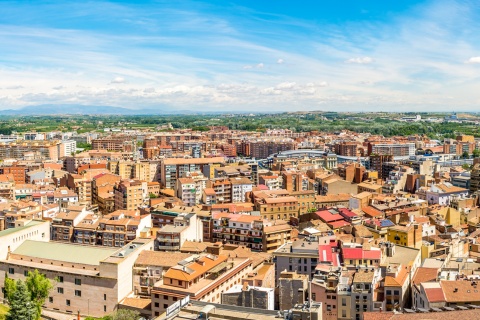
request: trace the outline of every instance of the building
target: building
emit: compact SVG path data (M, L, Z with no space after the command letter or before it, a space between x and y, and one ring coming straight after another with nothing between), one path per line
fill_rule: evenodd
M312 277L319 262L319 247L318 238L312 237L307 238L296 239L292 242L287 243L283 245L278 249L272 253L275 263L277 280L283 271L294 272Z
M224 163L224 157L214 157L212 158L170 158L162 160L160 164L161 169L160 170L161 174L160 181L163 186L170 189L175 189L177 183L177 179L183 176L184 172L194 172L199 171L204 173L206 177L210 177L210 174L205 174L204 169L208 166L215 165L219 165Z
M285 222L280 220L272 221L265 220L258 216L254 216L243 214L219 213L215 213L212 218L213 222L213 242L221 241L227 243L239 245L249 248L253 251L261 251L270 252L276 250L282 245L291 240L291 235L292 227Z
M157 231L157 235L155 241L155 249L162 251L179 251L180 249L186 241L199 242L203 242L203 224L199 217L194 213L189 213L185 214L179 214L173 218L173 224L165 225Z
M9 253L14 251L22 244L24 240L31 240L48 242L50 239L50 225L48 221L32 220L22 220L16 222L16 226L12 228L6 230L0 231L0 260L4 260L8 257Z
M148 193L147 182L138 180L122 180L114 186L115 210L134 210L145 205L147 201L148 197Z
M149 240L137 240L122 248L117 249L88 246L81 246L70 244L26 240L5 259L0 260L0 280L2 284L7 274L10 279L24 279L29 272L36 269L54 282L54 286L45 304L45 308L52 309L68 313L75 314L79 311L83 315L101 317L116 310L117 304L133 291L133 266L141 251L153 249L153 242ZM3 299L3 293L0 294Z
M231 286L240 284L242 279L252 270L252 261L248 258L230 258L226 255L218 255L206 254L208 255L197 256L181 261L175 266L169 269L163 276L163 280L156 283L152 290L152 317L157 317L166 310L170 306L176 302L188 296L190 300L217 303L221 303L221 292L225 292Z
M270 310L274 310L274 289L272 288L256 287L250 286L246 283L242 285L235 285L226 291L221 294L222 296L221 303L227 305L239 306L246 307Z
M303 274L299 274L296 272L287 272L285 271L280 273L280 276L278 277L279 295L279 310L287 310L291 309L298 304L303 305L305 301L308 301L308 286L309 280L308 276Z

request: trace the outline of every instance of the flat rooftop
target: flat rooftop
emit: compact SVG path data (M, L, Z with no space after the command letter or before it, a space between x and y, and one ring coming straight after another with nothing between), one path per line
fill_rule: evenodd
M4 236L6 236L16 232L18 232L43 223L48 223L45 221L32 220L24 226L6 229L2 231L0 231L0 238Z
M47 242L29 240L25 240L17 249L12 252L14 254L58 261L91 265L99 265L101 261L106 259L118 251L118 248L109 248L89 246L83 246L65 243Z

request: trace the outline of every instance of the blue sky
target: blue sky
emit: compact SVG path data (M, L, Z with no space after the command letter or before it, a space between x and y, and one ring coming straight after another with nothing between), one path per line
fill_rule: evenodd
M292 110L399 111L477 111L480 101L480 8L478 1L435 0L431 1L326 1L123 1L111 2L19 1L3 2L0 18L0 110L39 104L76 104L109 105L131 108L160 108L173 112L177 110L206 111L283 111Z

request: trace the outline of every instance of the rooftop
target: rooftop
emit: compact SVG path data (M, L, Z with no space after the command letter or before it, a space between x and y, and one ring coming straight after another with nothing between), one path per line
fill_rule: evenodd
M24 226L13 228L6 229L2 231L0 231L0 238L29 228L43 223L47 223L44 221L33 220L29 222Z
M46 242L29 240L25 240L13 253L14 254L33 257L73 263L77 263L91 265L99 265L101 261L114 254L119 248L108 248L89 246L83 246L64 243Z

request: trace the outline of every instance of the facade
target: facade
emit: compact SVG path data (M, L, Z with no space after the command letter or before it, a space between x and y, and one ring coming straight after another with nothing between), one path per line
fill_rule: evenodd
M236 285L226 291L222 293L221 303L227 305L239 306L253 308L272 310L274 310L274 288L269 288L249 286L247 283L242 285Z
M8 258L0 260L0 281L4 281L6 275L13 279L24 279L28 272L36 269L54 282L54 286L45 304L45 308L75 314L80 310L80 314L101 317L116 310L117 304L133 290L133 265L141 251L153 249L153 244L151 240L138 240L120 249L115 249L48 242L25 240L16 250L12 251Z
M140 207L146 204L148 197L148 190L146 181L136 180L123 180L114 186L115 210L135 210Z
M225 255L214 255L208 254L201 256L197 256L181 261L175 266L169 269L163 276L163 281L157 282L152 289L152 317L157 317L171 305L177 301L189 296L191 300L202 301L214 303L221 303L221 293L226 291L231 286L240 284L243 278L252 271L252 261L248 258L230 258Z

